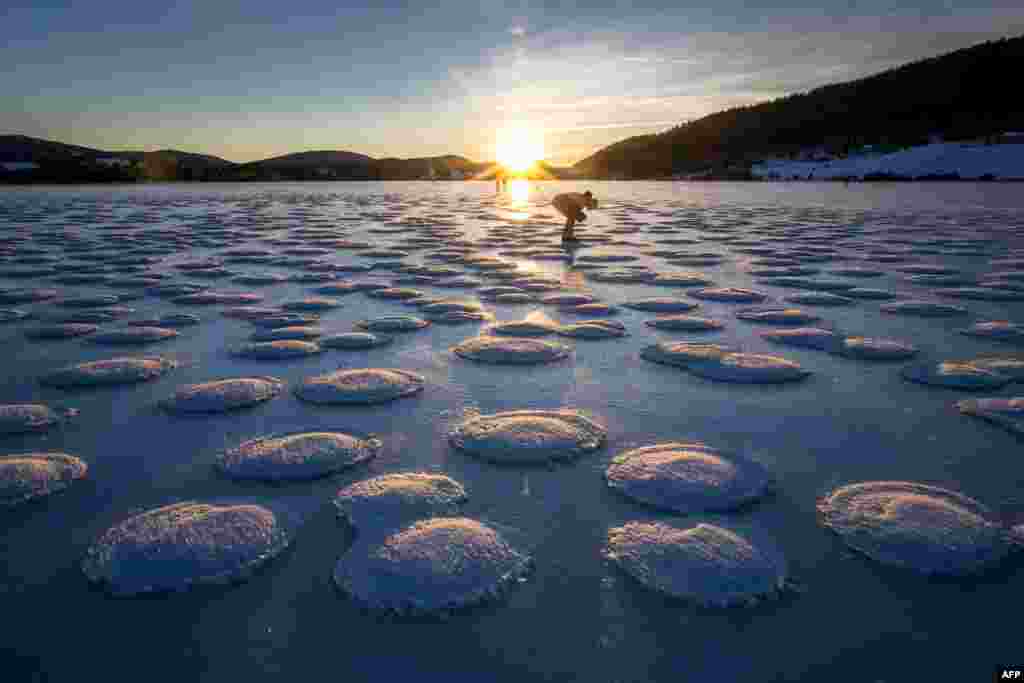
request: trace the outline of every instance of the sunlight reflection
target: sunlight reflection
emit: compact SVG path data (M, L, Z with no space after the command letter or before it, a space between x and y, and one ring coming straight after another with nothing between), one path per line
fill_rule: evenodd
M525 276L534 275L542 271L541 267L535 262L524 260L511 260L516 266L518 271L522 273Z
M587 290L586 281L582 272L574 270L566 270L562 276L562 283L566 288L574 290Z
M534 323L559 325L558 321L548 316L544 310L536 310L529 313L524 317L524 321Z
M514 173L524 173L538 161L544 157L544 150L543 131L524 123L518 122L507 126L498 131L496 142L495 153L496 161Z
M497 217L511 223L524 223L531 219L531 212L524 210L504 210L500 209L495 212Z
M508 186L508 193L510 198L514 204L525 205L529 199L530 191L530 185L529 180L518 178L509 181Z

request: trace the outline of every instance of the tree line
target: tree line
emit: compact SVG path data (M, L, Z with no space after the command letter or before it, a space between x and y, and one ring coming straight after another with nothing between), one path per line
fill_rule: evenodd
M898 67L866 78L828 86L750 106L736 107L679 125L659 134L633 137L611 145L577 164L576 169L588 177L658 178L680 173L737 169L768 157L784 157L814 146L828 153L842 155L865 145L914 146L939 137L945 140L975 139L1024 128L1024 101L1009 74L1024 72L1024 36L990 42Z

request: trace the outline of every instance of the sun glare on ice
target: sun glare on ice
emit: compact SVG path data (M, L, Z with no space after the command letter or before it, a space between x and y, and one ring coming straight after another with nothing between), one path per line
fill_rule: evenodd
M525 172L544 157L544 150L543 139L540 132L523 125L514 125L502 129L498 132L496 144L496 158L497 162L512 172L519 173Z

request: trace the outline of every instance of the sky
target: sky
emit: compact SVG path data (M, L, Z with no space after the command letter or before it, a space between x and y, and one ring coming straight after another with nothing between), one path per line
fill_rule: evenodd
M380 157L411 157L458 154L480 161L492 160L499 130L520 125L543 135L546 160L559 165L575 163L605 145L630 136L656 132L717 111L872 74L896 65L993 39L1024 34L1024 2L907 1L899 10L880 0L793 0L775 4L760 0L721 0L692 7L689 0L605 0L583 3L543 0L483 0L471 2L379 0L359 6L324 0L164 0L158 3L141 0L0 0L0 133L17 133L110 150L171 148L248 161L304 150L343 149Z

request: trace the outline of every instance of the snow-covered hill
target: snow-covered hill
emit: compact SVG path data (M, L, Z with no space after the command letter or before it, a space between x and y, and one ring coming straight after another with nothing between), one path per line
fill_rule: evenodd
M1004 144L988 145L965 143L939 143L921 146L882 155L860 156L824 161L769 160L753 165L751 170L754 177L770 179L823 179L862 178L869 175L885 175L903 178L918 178L930 176L958 176L962 179L980 179L986 177L1004 180L1011 179L1024 180L1024 144Z

